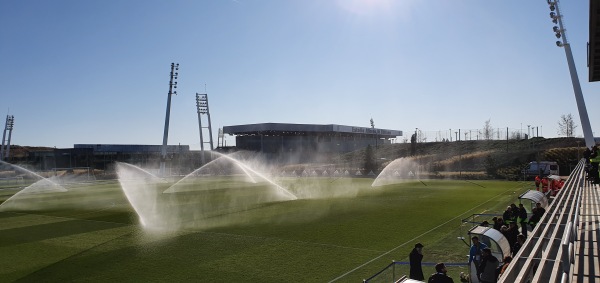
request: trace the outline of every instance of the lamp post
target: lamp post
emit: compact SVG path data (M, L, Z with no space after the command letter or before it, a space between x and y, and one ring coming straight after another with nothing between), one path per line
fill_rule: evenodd
M587 111L576 69L570 45L566 36L566 31L563 25L559 2L558 0L547 0L550 11L550 17L553 23L558 25L553 26L553 31L557 39L563 39L556 41L556 46L564 48L570 73L570 75L573 87L579 114L585 141L587 147L591 147L595 144Z
M374 126L374 121L371 117L370 122L370 123L372 130L372 132L374 136L375 144L375 149L377 149L377 137L376 132L374 127L375 125Z
M5 128L3 132L2 146L0 149L0 160L8 160L8 159L10 152L10 148L12 131L14 126L14 116L12 115L7 115L6 119ZM6 132L8 132L8 139L6 139ZM7 146L5 147L6 143L7 141Z
M212 132L210 115L208 103L208 94L202 94L196 93L196 101L197 111L199 126L200 141L201 151L201 161L204 166L205 162L205 153L204 148L203 129L201 115L207 115L208 121L208 127L205 127L208 129L210 150L212 151L214 149L213 146Z
M418 132L418 128L415 128L415 140L417 144L419 141Z
M177 83L176 81L178 77L178 70L179 64L171 63L170 79L169 84L169 89L167 101L166 115L165 122L163 140L161 151L160 175L163 176L165 175L165 166L167 151L167 146L169 126L170 115L171 101L171 97L173 94L177 95L177 92L172 90L177 88Z

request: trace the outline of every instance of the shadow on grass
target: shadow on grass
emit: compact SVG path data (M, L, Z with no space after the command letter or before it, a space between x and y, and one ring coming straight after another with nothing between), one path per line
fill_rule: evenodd
M301 281L324 282L345 267L339 265L335 258L347 258L355 260L350 264L344 264L353 266L365 260L360 258L365 251L342 249L317 245L309 245L272 239L215 233L193 233L148 241L140 241L140 235L132 234L104 243L95 248L89 249L30 273L14 282L74 282L81 281L104 282L114 281L123 282L251 282L286 282ZM331 255L323 258L323 253Z
M0 212L0 219L6 218L10 218L22 216L22 215L14 213Z
M60 222L37 225L4 230L3 229L0 235L0 247L36 242L61 237L109 229L123 226L124 224L90 221L70 220Z

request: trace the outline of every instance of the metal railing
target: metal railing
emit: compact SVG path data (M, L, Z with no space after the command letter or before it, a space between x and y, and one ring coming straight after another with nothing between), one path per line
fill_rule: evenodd
M581 160L564 185L540 221L531 233L525 244L519 251L506 271L497 282L570 282L573 272L573 265L575 261L574 252L574 245L577 238L577 232L579 228L579 210L581 203L583 187L591 185L585 178L585 161Z
M393 261L381 270L367 279L364 279L363 282L367 283L372 283L383 282L390 283L396 282L407 276L402 273L396 271L396 265L408 265L411 263L407 262ZM462 263L445 263L444 265L448 267L453 266L468 266L468 263L464 262ZM422 262L420 266L429 266L433 267L438 263L434 262Z

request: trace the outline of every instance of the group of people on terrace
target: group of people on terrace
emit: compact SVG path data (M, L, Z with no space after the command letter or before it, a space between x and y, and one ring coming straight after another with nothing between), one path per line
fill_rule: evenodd
M489 239L480 240L478 236L471 237L472 244L469 251L469 265L474 264L479 281L484 283L493 282L497 282L498 277L506 270L513 258L524 244L527 237L529 227L533 228L540 220L545 212L545 209L537 202L530 216L521 202L519 205L513 204L507 207L501 217L494 217L492 227L500 232L506 238L510 245L510 252L511 256L505 256L501 261L493 255L489 245ZM421 262L423 258L422 250L424 246L420 243L417 243L409 255L410 263L410 273L409 278L417 280L425 280L421 266ZM446 273L446 266L442 263L438 263L435 267L436 272L430 276L427 282L431 283L446 282L454 282ZM490 227L489 221L485 221L479 226ZM461 275L461 281L466 282L468 276Z
M535 182L536 190L545 193L549 193L553 196L557 194L557 193L564 185L564 180L563 180L559 177L555 175L551 176L546 176L542 177L538 176L536 176L534 180Z
M493 218L493 228L501 232L509 243L511 256L505 256L502 260L502 266L496 257L492 255L490 248L486 244L481 242L477 236L472 237L472 244L469 254L469 265L473 262L476 269L476 273L480 282L488 283L489 282L496 282L498 278L505 270L524 244L526 239L529 225L533 228L540 220L545 212L545 210L540 203L536 203L529 218L526 210L522 203L517 207L514 203L507 207L502 216L502 218L498 217ZM484 221L481 226L489 226L488 222Z
M592 148L588 148L584 151L583 155L586 161L586 165L585 169L588 180L594 184L600 184L599 167L600 159L600 155L598 151L598 148L595 144Z

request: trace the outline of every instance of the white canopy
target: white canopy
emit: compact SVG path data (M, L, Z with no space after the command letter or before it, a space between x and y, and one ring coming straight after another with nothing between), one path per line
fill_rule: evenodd
M481 242L486 244L492 251L492 255L502 262L505 256L510 256L510 245L508 241L501 232L490 227L476 226L469 231L469 235L472 236L477 235L480 241ZM480 283L479 282L476 272L475 263L473 260L470 267L470 277L472 283Z
M528 199L535 203L540 203L543 208L547 208L548 204L548 200L544 193L534 190L529 190L519 196L519 199Z
M491 249L493 255L498 258L499 261L502 261L505 256L510 256L510 244L501 232L490 227L477 226L468 231L470 236L477 235L480 239L480 241L487 244L489 243L488 247ZM490 241L486 240L489 238Z

